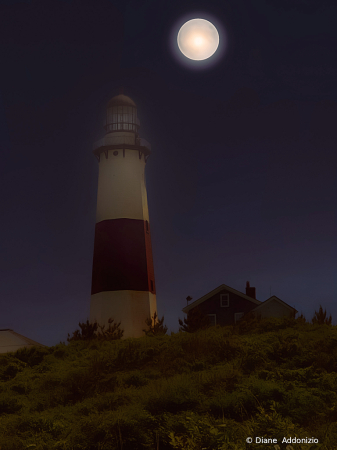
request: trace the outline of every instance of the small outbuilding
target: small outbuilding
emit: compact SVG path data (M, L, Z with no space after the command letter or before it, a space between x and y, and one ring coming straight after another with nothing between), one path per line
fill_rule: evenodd
M203 313L209 316L212 325L219 325L223 326L235 324L239 320L248 312L252 312L262 317L294 317L298 311L277 297L273 296L263 302L256 299L256 289L247 282L246 287L246 294L239 291L224 284L221 285L212 291L185 307L182 311L186 313L197 307Z
M3 353L14 352L19 349L26 347L30 348L34 346L45 347L41 344L28 338L16 332L11 329L7 328L8 329L0 329L0 354Z
M286 316L290 317L294 317L297 312L297 310L286 303L277 297L273 296L263 302L258 306L252 310L256 314L263 318L274 317L284 317Z

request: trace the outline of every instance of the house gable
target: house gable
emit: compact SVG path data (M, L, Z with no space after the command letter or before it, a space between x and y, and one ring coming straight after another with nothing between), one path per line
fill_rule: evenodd
M263 317L275 317L294 316L298 311L277 297L273 296L263 302L251 311Z
M261 302L238 291L226 285L222 285L184 308L183 312L187 313L192 309L196 307L203 313L208 315L212 315L212 320L216 316L215 323L222 326L231 325L239 318L240 313L245 314L256 307L256 306L261 304Z

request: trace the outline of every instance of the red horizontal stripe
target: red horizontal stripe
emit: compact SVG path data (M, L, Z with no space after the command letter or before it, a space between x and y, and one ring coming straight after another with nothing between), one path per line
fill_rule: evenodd
M102 221L96 224L95 235L92 278L92 295L104 291L128 290L149 291L155 293L154 274L151 245L150 230L146 231L146 222L141 220L131 219L114 219Z

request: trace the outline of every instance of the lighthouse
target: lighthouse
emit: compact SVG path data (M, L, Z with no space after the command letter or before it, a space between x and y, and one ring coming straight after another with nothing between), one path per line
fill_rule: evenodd
M104 126L106 131L105 136L94 144L94 154L98 160L99 168L96 223L95 230L90 313L90 323L96 322L107 327L109 318L121 323L125 338L144 336L143 331L146 327L145 320L153 315L156 310L156 291L152 252L148 205L145 178L145 166L151 151L151 145L138 135L140 123L137 116L137 108L132 99L122 93L108 101Z

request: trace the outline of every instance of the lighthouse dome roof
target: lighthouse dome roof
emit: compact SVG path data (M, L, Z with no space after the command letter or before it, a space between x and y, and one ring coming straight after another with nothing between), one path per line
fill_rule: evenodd
M123 94L119 94L111 99L108 103L107 107L109 108L109 107L117 105L130 106L136 107L136 105L131 98Z

